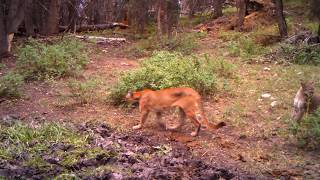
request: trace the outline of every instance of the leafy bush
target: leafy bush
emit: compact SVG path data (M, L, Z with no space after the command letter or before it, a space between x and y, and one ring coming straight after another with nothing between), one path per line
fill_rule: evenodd
M196 50L198 46L197 39L200 39L206 36L206 33L182 33L174 35L170 40L164 37L163 37L161 41L156 40L156 36L152 36L151 38L141 40L133 46L128 49L126 53L130 56L137 57L142 57L151 54L153 51L158 50L176 51L184 54L187 55L191 54L194 50Z
M318 45L306 45L300 44L294 45L286 44L282 44L281 47L281 55L285 57L288 61L298 64L305 64L320 65L320 46Z
M184 56L179 53L173 53L166 51L161 51L159 52L155 52L152 56L141 63L141 67L135 70L127 72L120 77L119 81L111 90L110 97L113 103L120 104L123 100L123 96L130 90L139 90L147 88L156 90L159 89L173 87L192 87L202 94L208 94L214 92L216 89L216 73L222 76L228 76L231 70L231 66L226 65L227 63L221 60L217 61L211 60L207 57L201 58L193 56Z
M251 38L247 37L240 37L238 40L234 41L230 41L227 46L229 51L231 55L236 56L240 56L245 59L249 59L263 54L267 52L267 49L258 44L255 43Z
M297 137L299 145L302 147L307 147L312 149L319 148L320 146L320 108L318 108L318 109L314 114L306 116L302 121L300 124L296 123L293 123L291 127L291 132Z
M13 72L10 72L4 76L0 78L0 97L15 98L20 97L21 94L19 90L20 86L24 84L23 78L22 76Z
M65 170L79 161L84 158L94 158L99 154L104 154L114 156L111 152L103 150L102 148L88 148L91 135L87 133L79 134L75 129L60 123L49 122L37 125L36 127L23 123L17 120L13 124L7 125L0 122L0 157L4 162L19 159L20 164L32 168L52 170L56 168L54 163L47 162L48 154L56 156L59 160L59 167ZM61 148L53 148L56 147L66 147L68 150Z
M98 82L94 80L88 80L84 82L76 81L70 81L68 85L71 91L72 96L76 98L81 104L85 104L91 102L95 99L96 95L95 91L97 86Z
M87 62L87 54L84 50L84 45L79 41L71 39L65 39L59 42L55 42L54 44L45 44L35 40L31 40L28 44L18 49L18 56L17 67L21 74L23 74L26 79L41 79L59 77L64 76L73 75L81 69Z

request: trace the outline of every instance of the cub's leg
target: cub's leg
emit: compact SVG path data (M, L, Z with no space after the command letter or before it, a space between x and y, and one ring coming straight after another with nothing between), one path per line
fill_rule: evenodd
M143 111L141 116L140 123L138 125L134 126L133 127L134 130L141 129L143 126L148 116L149 112L150 111Z
M171 130L175 130L179 128L183 125L184 125L185 121L186 115L182 108L178 107L176 107L176 111L178 111L179 119L178 123L174 126L167 127L167 129Z
M159 126L164 129L166 128L164 124L163 123L162 121L161 123L162 113L163 112L156 112L156 121Z

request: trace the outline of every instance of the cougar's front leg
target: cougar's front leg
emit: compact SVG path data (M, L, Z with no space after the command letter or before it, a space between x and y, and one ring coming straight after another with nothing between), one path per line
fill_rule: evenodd
M150 111L144 111L141 113L141 117L140 122L138 125L134 126L133 127L134 130L141 129L143 126L148 116L149 112Z

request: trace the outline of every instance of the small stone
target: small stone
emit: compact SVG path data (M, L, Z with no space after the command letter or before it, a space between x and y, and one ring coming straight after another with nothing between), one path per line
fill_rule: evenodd
M271 96L271 94L265 93L266 94L262 94L261 97L264 98L270 98Z
M269 71L272 70L268 67L264 67L263 71L264 70L265 71Z
M271 103L271 107L274 107L278 105L278 102L276 101L274 101Z
M132 66L130 64L122 62L121 65L124 66Z

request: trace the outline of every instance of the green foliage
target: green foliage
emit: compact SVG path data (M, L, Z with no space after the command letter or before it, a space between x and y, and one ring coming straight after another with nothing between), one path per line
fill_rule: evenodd
M70 88L72 96L77 99L81 104L85 104L91 102L95 99L96 95L95 91L97 87L98 83L98 81L90 79L84 82L82 82L74 80L69 82L68 87Z
M301 44L299 45L282 44L281 47L281 52L283 57L289 61L298 64L305 64L320 65L320 46L318 45L305 45Z
M266 53L267 52L267 48L263 47L260 45L255 43L252 38L241 36L243 37L241 37L235 41L229 41L227 47L229 51L229 53L233 56L239 56L243 58L244 59L248 59L253 58Z
M152 36L147 39L145 39L141 40L129 48L126 52L129 56L136 57L143 57L151 54L153 51L160 50L175 51L180 52L186 55L190 55L193 51L197 49L198 45L197 40L205 37L207 33L199 33L195 32L197 33L182 33L173 35L171 39L165 38L167 37L162 37L160 42L157 40L156 36Z
M17 98L21 96L21 93L19 89L23 84L24 83L23 78L22 76L13 72L10 72L4 76L0 78L0 97L13 98Z
M31 39L27 45L18 48L18 56L17 67L20 73L27 79L42 79L73 75L79 71L86 64L88 60L86 51L84 49L84 45L79 41L72 39L65 39L61 41L55 42L52 44L47 44Z
M296 123L293 123L291 127L291 132L295 135L298 140L299 145L302 147L307 147L312 149L319 148L320 146L320 108L318 108L318 110L313 114L305 116L300 124Z
M0 158L4 160L10 160L18 157L21 158L21 163L29 167L50 169L53 165L46 161L45 157L48 155L53 155L59 157L61 165L67 168L77 162L82 158L95 158L99 154L106 154L110 156L114 156L113 152L105 151L99 147L93 148L87 148L89 141L89 135L82 135L78 133L72 128L65 126L64 124L51 122L38 125L39 126L33 127L21 122L16 122L8 126L0 123ZM58 144L62 144L66 147L73 147L67 151L57 148L51 148ZM27 153L27 157L23 156Z
M140 68L126 73L121 76L118 83L112 88L110 97L113 102L117 104L122 102L125 94L130 90L139 90L148 88L156 90L159 89L173 87L191 87L193 88L202 94L208 94L214 92L216 89L216 75L223 76L230 76L232 70L232 66L222 60L212 60L207 57L202 58L193 56L184 56L180 53L173 53L166 51L159 51L161 52L156 52L149 58L143 61Z

